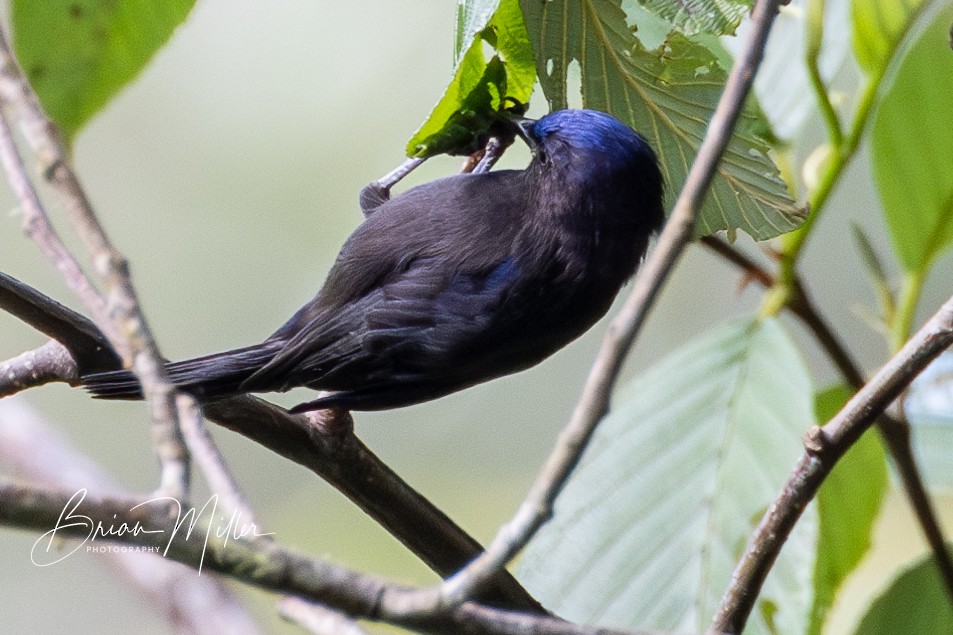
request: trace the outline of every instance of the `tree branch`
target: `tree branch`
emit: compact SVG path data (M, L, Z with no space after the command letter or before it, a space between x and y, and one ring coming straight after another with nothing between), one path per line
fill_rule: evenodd
M287 620L294 622L314 635L367 635L365 631L353 621L340 613L325 606L296 597L289 596L282 599L278 606L280 615Z
M350 432L343 434L326 434L326 429L337 431L348 430L348 426L333 423L313 424L304 416L292 416L284 410L254 397L247 396L205 404L205 414L209 419L258 443L314 472L340 491L380 524L441 576L449 576L481 553L482 547L436 507L398 477ZM0 276L0 307L17 315L55 314L61 325L59 329L60 343L72 352L74 338L85 344L90 337L89 331L97 332L95 325L81 315L8 276ZM546 612L507 571L502 571L481 599L499 605L539 614ZM25 378L19 388L25 387L37 369L21 366L12 372L15 378ZM103 364L115 358L112 351L100 351L102 359L91 358L90 363ZM60 370L65 381L76 376L75 362ZM0 377L0 394L4 394L6 374ZM30 312L21 307L28 297Z
M876 373L825 426L812 428L806 440L806 449L798 461L787 482L760 522L732 576L732 582L721 602L711 627L718 632L741 633L764 581L782 546L806 506L816 494L827 475L839 459L860 436L909 385L918 374L953 342L953 297L951 297L927 323Z
M942 581L948 595L953 601L953 558L946 546L939 520L923 480L912 449L910 424L904 419L885 412L876 420L877 429L887 448L901 477L908 499L916 515L924 535L934 554ZM805 288L796 271L791 286L793 294L786 300L785 307L794 313L813 334L839 371L847 384L858 391L864 384L864 375L829 324L822 316ZM769 289L775 285L775 277L737 250L716 237L706 237L701 241L709 248L743 270L747 276Z
M154 445L161 464L160 486L163 490L181 496L188 491L188 454L181 439L174 388L166 375L162 358L138 302L129 274L127 261L110 242L96 217L91 205L68 162L67 155L55 126L44 113L34 92L17 64L4 36L0 30L0 101L6 109L16 111L27 140L39 158L42 172L63 201L66 214L74 230L87 247L93 267L105 284L108 301L96 293L52 228L33 188L13 140L5 113L0 118L0 156L12 187L23 207L27 231L91 311L115 350L129 363L141 383L152 414Z
M178 509L173 499L155 498L149 501L119 496L108 497L58 490L47 490L0 478L0 523L43 531L35 548L41 548L54 539L70 537L92 547L103 542L130 544L157 549L166 557L196 568L216 571L268 590L304 597L335 608L355 618L383 621L429 633L448 634L524 635L531 632L540 635L624 635L621 631L579 626L551 617L491 608L471 601L428 614L409 615L391 612L379 601L386 592L396 589L382 580L316 559L309 558L271 541L230 534L222 539L205 513L192 522L186 518L187 509ZM139 531L118 531L124 525L128 528L138 527Z

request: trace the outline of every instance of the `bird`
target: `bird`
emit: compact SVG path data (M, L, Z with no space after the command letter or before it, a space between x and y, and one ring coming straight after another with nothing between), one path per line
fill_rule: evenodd
M664 223L664 182L655 153L643 137L610 114L590 109L557 110L536 120L521 118L517 125L532 154L528 167L445 177L413 187L397 195L366 189L361 198L365 219L345 242L320 291L274 333L258 344L166 365L169 378L179 388L206 402L247 393L279 392L302 386L320 391L318 398L291 408L292 414L320 409L381 410L413 405L534 366L582 334L606 314L621 287L637 270L651 239ZM95 398L141 399L141 387L128 369L90 373L80 379Z

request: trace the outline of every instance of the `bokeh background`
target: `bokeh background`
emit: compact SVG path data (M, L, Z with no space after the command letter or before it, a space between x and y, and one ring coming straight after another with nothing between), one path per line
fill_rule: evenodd
M203 0L145 72L78 136L74 163L109 233L130 261L142 302L165 355L180 359L262 340L317 291L342 242L362 219L356 198L361 187L401 162L405 142L435 104L451 74L455 3L426 0L343 2L300 0L264 3L247 0ZM604 329L603 324L537 368L414 408L355 416L358 435L394 469L482 542L514 511L571 410ZM350 566L409 582L434 581L428 570L340 495L308 472L225 430L212 430L261 518L283 543ZM53 567L37 568L29 560L34 534L0 530L0 630L13 633L82 632L113 633L167 633L169 628L97 555L78 553ZM881 246L887 241L862 154L815 235L804 263L806 277L821 306L869 371L885 358L886 348L859 314L875 302L849 238L849 222L860 222ZM74 444L134 491L147 492L156 486L156 465L150 448L147 412L142 405L99 402L65 386L47 386L20 397L49 418ZM752 312L761 298L755 289L739 289L737 272L696 246L681 261L626 367L626 377L726 317ZM877 535L878 547L852 583L848 600L873 594L895 566L924 549L901 498L893 495ZM0 185L0 268L74 307L79 305L20 230L18 210L6 187ZM42 337L12 318L0 314L0 357L6 358L43 343ZM242 589L267 632L299 632L276 619L271 595ZM788 321L821 385L835 376L797 324ZM934 307L949 294L950 262L945 261L930 283L923 306ZM414 183L457 171L459 160L443 158L429 162L408 180ZM821 137L809 129L798 141L802 158ZM511 167L525 164L529 154L517 148L505 159ZM296 404L305 393L275 396L282 405ZM531 113L544 113L545 101L537 93ZM851 610L840 608L839 624L849 624ZM950 499L940 500L941 511L951 520ZM838 77L849 88L853 77L849 68ZM738 243L756 252L744 236Z

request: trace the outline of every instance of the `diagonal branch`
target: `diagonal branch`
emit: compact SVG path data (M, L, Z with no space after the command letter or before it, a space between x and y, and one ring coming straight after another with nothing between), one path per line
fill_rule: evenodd
M885 412L877 420L876 425L900 475L909 501L917 517L920 526L933 552L947 594L953 599L953 557L947 548L935 509L925 486L912 449L910 424L905 419L892 416ZM785 307L796 315L812 333L838 369L846 383L856 391L864 385L864 377L862 371L815 305L796 271L791 286L791 294L785 302ZM769 272L723 241L714 237L707 237L702 240L704 245L745 271L746 275L768 288L774 287L775 279Z
M711 628L717 632L741 633L764 581L784 543L804 509L817 492L826 477L839 459L909 385L922 370L953 343L953 297L951 297L927 323L882 367L825 426L813 428L808 434L805 451L796 464L787 482L760 522L732 576L732 582L721 602Z
M693 235L697 217L722 155L728 144L761 60L768 34L778 11L779 0L759 0L752 15L752 29L745 47L736 60L685 184L656 247L644 265L622 310L611 323L578 403L570 420L559 436L556 446L514 517L500 528L487 550L466 567L439 587L409 594L391 594L383 598L385 606L411 614L430 611L436 606L455 605L468 599L508 563L527 543L552 513L553 503L577 464L600 420L608 410L610 397L623 363L660 289Z
M188 490L188 454L181 437L174 388L166 375L161 355L138 303L125 259L109 241L68 161L66 152L55 126L44 113L32 88L17 64L4 36L0 31L0 103L5 111L0 118L0 153L10 183L22 206L28 234L40 245L43 252L93 313L102 331L140 379L153 419L154 445L162 466L160 487L171 494L184 495ZM94 268L106 287L106 298L97 293L54 231L34 189L15 145L7 118L14 111L27 139L39 158L42 172L63 201L66 214L75 232L86 245Z

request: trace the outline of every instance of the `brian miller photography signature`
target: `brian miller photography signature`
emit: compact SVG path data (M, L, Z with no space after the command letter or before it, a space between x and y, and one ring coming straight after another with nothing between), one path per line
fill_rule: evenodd
M243 522L240 512L233 512L229 518L220 517L217 525L213 522L216 518L218 495L211 496L201 508L192 507L184 508L178 499L170 497L157 497L135 505L130 511L154 503L168 503L175 511L175 520L171 529L145 527L138 521L131 525L127 522L105 523L81 514L78 510L88 492L84 488L79 490L67 501L54 527L40 536L35 542L31 550L31 560L35 566L49 566L60 562L82 548L89 552L149 552L166 554L172 542L183 528L185 540L189 540L200 519L204 516L208 521L195 536L203 541L202 552L198 568L200 574L209 539L212 535L223 540L222 546L226 545L228 540L269 535L275 532L258 533L256 524ZM105 539L146 534L167 534L168 538L159 542L165 547L156 546L153 540L150 545L114 545L94 546L90 544L101 538ZM79 541L68 551L61 549L63 539ZM57 541L58 531L62 533Z

